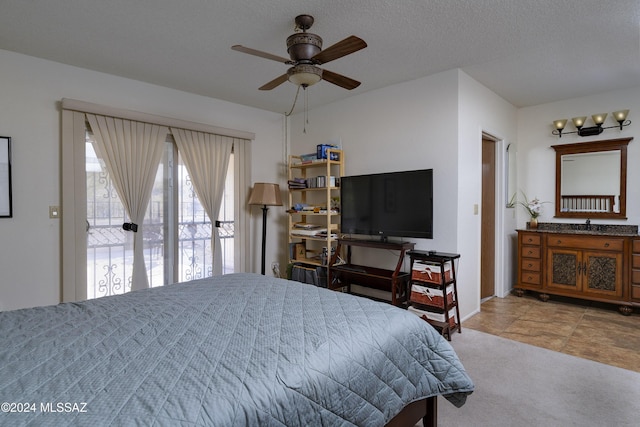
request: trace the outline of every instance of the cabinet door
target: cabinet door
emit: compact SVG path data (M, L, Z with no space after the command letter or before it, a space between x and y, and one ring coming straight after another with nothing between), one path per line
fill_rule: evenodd
M623 254L614 252L605 252L585 251L583 255L583 262L586 267L585 281L583 291L585 293L602 296L622 297L623 291L623 274Z
M582 278L583 274L582 251L569 249L555 249L549 248L547 252L547 287L554 289L576 292L582 291Z

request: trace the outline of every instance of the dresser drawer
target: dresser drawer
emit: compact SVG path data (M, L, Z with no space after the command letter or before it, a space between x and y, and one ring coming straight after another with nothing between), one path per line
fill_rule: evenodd
M540 245L541 243L541 238L540 234L534 233L527 233L522 235L522 244L525 245Z
M632 245L632 252L640 254L640 239L634 239Z
M634 299L639 300L640 298L640 286L631 286L631 298Z
M633 269L631 275L631 280L632 284L640 286L640 270Z
M523 271L521 274L521 283L524 284L529 284L540 285L541 283L541 274L538 272L533 272Z
M539 272L540 270L541 263L540 259L526 258L521 260L521 269L524 271L528 271Z
M632 268L636 269L640 269L640 254L633 254L632 257Z
M521 256L525 258L535 258L539 259L541 255L541 248L538 246L522 246L521 251Z
M622 238L600 237L589 236L585 237L561 235L552 235L550 234L547 239L548 246L571 248L602 250L623 251L624 239Z

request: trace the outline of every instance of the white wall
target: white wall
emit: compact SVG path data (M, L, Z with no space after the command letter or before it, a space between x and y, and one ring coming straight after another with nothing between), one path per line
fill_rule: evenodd
M57 303L60 297L60 221L48 219L48 205L60 205L60 114L57 102L65 97L122 108L254 132L252 172L254 181L286 183L285 155L312 152L317 144L341 139L346 155L346 174L434 168L436 207L434 221L434 240L416 239L416 247L461 253L459 276L461 307L463 318L479 309L479 259L480 217L473 214L473 205L480 202L480 141L482 130L502 139L498 159L501 163L508 142L517 149L517 187L531 196L553 202L555 187L554 153L550 145L637 135L636 122L623 131L609 130L599 136L583 138L566 134L561 140L551 135L551 120L627 108L631 109L629 119L640 110L640 86L629 90L610 92L517 110L462 72L455 70L369 92L310 111L305 134L302 114L294 115L289 122L290 134L286 142L284 118L278 114L0 50L0 135L13 138L13 219L0 219L0 310ZM527 219L522 209L501 209L499 215L497 242L503 246L504 268L497 273L507 286L513 281L513 229L524 226ZM273 261L286 262L286 217L280 208L271 208L269 212L266 267ZM633 166L640 153L639 141L629 144L627 220L610 222L640 224L640 193L634 183L640 182L640 169ZM256 208L252 213L252 251L254 271L259 271L261 227L261 211ZM546 204L541 221L553 221L554 205Z
M278 182L281 178L276 164L280 161L283 142L283 120L281 115L205 97L187 93L0 50L0 135L12 137L13 198L13 218L0 220L0 310L4 310L57 303L60 299L60 220L48 218L48 205L60 205L60 113L58 102L63 98L71 98L121 108L253 132L257 135L252 147L253 155L252 175L254 181ZM252 231L254 271L259 271L262 218L260 208L253 211ZM267 261L280 250L281 242L268 240ZM276 221L273 216L269 218L271 230L275 229Z
M467 287L466 300L461 300L461 312L467 314L479 310L480 288L479 284L480 272L481 222L489 220L474 214L474 204L481 205L482 183L482 133L486 132L496 138L496 204L497 202L495 229L497 233L495 243L496 273L495 289L496 295L503 297L508 294L515 274L512 259L515 253L514 239L515 219L512 209L506 209L506 170L504 166L507 159L506 147L510 144L517 147L516 108L464 73L459 71L459 167L458 252L465 255L464 266L460 273L461 287Z
M555 219L555 152L550 146L555 145L629 137L635 138L628 146L627 189L627 220L592 220L593 223L640 225L640 168L636 167L640 154L640 122L633 117L640 112L640 86L629 89L609 92L520 109L518 113L518 178L519 188L531 198L537 197L541 200L551 202L544 205L544 211L539 220L543 222L583 222L583 220L567 219ZM578 116L590 116L597 113L609 112L605 126L615 125L610 113L621 109L630 109L629 118L633 123L621 131L617 129L608 129L598 136L582 137L572 134L566 134L559 138L551 134L553 120L565 118L570 119L565 131L574 131L570 118ZM522 208L518 208L518 227L524 227L528 217ZM593 126L590 118L585 126Z
M434 168L434 239L406 239L416 242L416 249L456 252L461 254L459 273L459 291L462 318L479 310L479 216L473 216L473 204L480 204L481 188L481 137L483 129L508 140L515 139L515 108L458 70L452 70L416 80L361 94L333 104L311 110L308 115L310 121L305 127L303 114L292 116L290 142L292 154L313 152L317 144L341 139L345 154L347 175L428 168ZM394 266L394 257L376 250L354 255L367 258L362 264Z

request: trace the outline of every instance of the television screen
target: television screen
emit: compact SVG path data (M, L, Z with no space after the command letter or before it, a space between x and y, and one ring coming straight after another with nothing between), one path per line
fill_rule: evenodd
M433 169L350 176L340 178L341 195L341 234L357 234L377 236L384 240L388 237L402 237L433 238Z

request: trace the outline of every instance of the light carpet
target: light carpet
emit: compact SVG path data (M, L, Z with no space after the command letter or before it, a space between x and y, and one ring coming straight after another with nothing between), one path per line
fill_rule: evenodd
M640 373L635 372L517 342L477 331L463 328L462 334L454 333L451 342L476 387L463 407L456 408L443 398L438 398L438 426L443 427L514 426L522 427L527 426L563 427L572 426L640 426Z

